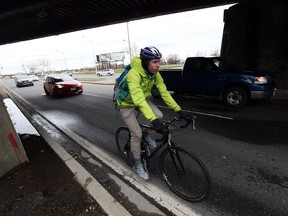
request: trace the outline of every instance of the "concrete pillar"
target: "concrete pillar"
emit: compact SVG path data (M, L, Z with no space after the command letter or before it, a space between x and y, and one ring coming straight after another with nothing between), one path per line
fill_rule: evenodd
M224 27L221 52L221 56L229 62L234 65L245 69L270 71L275 78L278 89L288 90L288 31L286 30L288 26L288 1L284 0L264 0L260 1L256 0L251 0L247 1L244 1L231 7L224 12Z

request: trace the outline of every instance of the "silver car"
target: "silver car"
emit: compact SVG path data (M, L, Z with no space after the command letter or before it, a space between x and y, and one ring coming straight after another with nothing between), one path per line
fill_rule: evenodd
M15 81L15 83L17 87L26 86L33 86L34 84L32 78L27 75L16 75L14 79Z
M33 81L39 81L39 77L35 75L29 75L29 76L32 80Z
M96 75L99 76L107 75L112 76L114 74L114 70L112 69L104 69L102 70L97 72Z

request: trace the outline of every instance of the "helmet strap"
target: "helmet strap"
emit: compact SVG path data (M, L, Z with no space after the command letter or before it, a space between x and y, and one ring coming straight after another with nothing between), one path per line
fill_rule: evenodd
M144 70L147 71L148 71L148 68L149 60L141 60L141 64Z

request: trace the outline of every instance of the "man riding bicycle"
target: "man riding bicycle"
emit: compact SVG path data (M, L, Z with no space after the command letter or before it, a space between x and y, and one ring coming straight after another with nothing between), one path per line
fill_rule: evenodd
M141 160L141 147L142 131L139 125L135 111L136 107L142 114L153 126L157 132L164 134L168 133L167 128L159 121L163 116L162 112L150 101L147 98L155 84L162 98L166 105L178 113L180 117L186 120L190 119L190 115L181 110L180 106L175 101L167 90L162 78L158 72L162 55L156 47L146 47L140 51L140 57L134 57L131 61L131 68L120 84L119 91L117 95L117 104L119 108L121 116L128 128L131 134L131 151L133 156L134 162L133 168L141 179L145 180L149 180L149 175L144 169ZM153 148L156 146L155 142L150 142Z

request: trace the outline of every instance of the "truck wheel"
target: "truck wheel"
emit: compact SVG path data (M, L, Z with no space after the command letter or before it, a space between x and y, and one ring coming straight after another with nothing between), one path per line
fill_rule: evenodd
M239 108L245 106L248 100L248 96L246 91L242 88L238 87L233 87L226 90L223 96L223 100L225 104L231 107L234 107Z
M153 86L151 93L154 98L160 98L160 93L156 86Z

